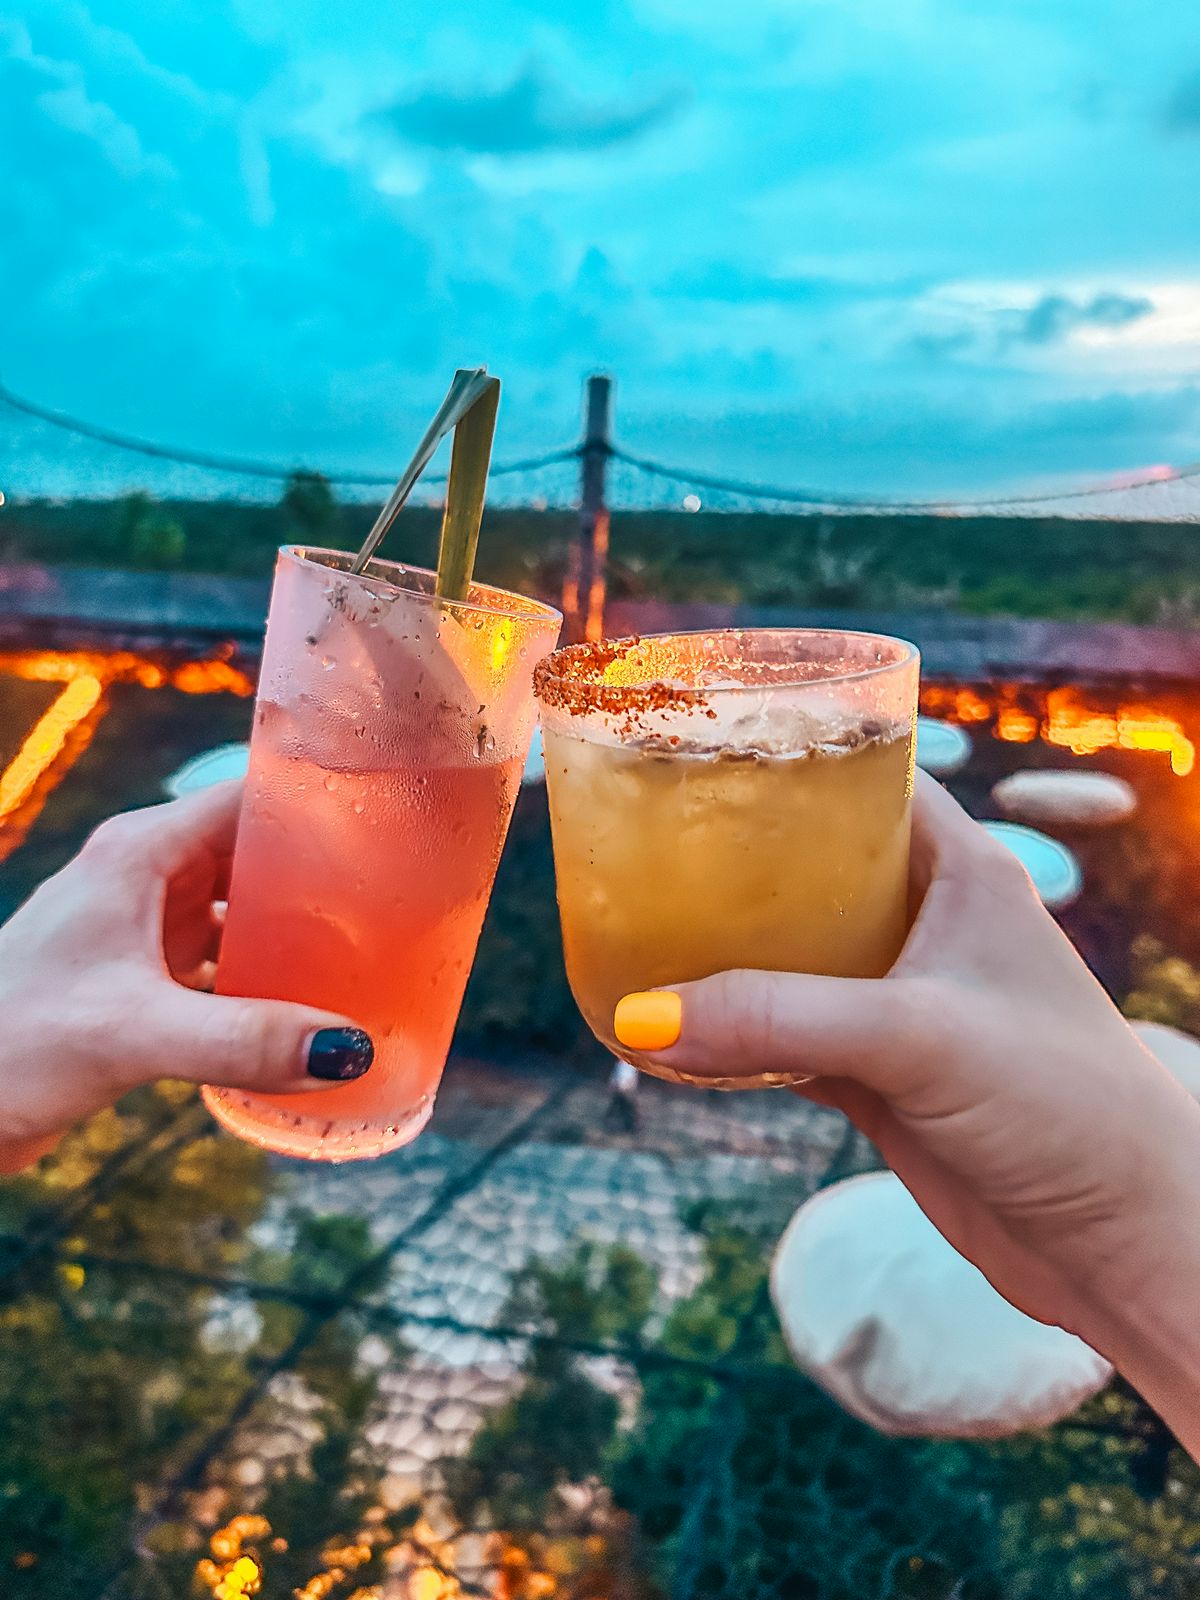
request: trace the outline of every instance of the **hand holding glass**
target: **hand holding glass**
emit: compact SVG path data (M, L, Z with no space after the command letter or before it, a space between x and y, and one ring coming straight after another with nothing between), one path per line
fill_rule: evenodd
M534 717L531 673L556 640L561 618L552 608L505 591L474 584L463 603L436 598L433 573L374 559L361 576L349 572L351 557L329 551L286 548L280 553L270 610L247 782L217 980L221 993L300 1001L346 1015L369 1032L377 1050L371 1072L354 1083L296 1097L207 1088L204 1097L217 1119L240 1136L280 1153L330 1161L377 1155L414 1139L432 1111L528 749Z
M750 630L683 634L567 647L541 664L535 678L543 728L559 902L568 975L579 1007L596 1037L613 1053L661 1076L668 1075L618 1043L613 1030L614 1009L623 996L732 969L758 969L875 977L887 972L905 940L918 655L910 644L870 635L810 630ZM747 1064L746 1076L704 1082L709 1087L762 1087L782 1081Z

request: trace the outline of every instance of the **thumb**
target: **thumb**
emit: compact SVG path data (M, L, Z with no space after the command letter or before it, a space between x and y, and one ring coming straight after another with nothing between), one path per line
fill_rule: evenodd
M369 1035L345 1017L285 1001L235 998L202 993L165 983L145 1011L132 1049L126 1052L126 1073L136 1084L165 1076L225 1087L274 1092L298 1092L323 1089L361 1077L373 1063L374 1047Z
M619 1041L642 1060L670 1073L736 1085L737 1079L770 1074L785 1082L813 1076L849 1078L885 1094L895 1091L898 1066L913 1054L906 1046L920 1044L920 1005L914 1006L910 982L898 979L848 979L740 969L664 990L626 996L617 1005L613 1028Z

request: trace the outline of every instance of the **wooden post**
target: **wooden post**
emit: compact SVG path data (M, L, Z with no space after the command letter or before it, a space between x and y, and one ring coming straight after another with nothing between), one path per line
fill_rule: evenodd
M599 639L603 633L607 580L607 556L609 540L609 512L605 499L607 463L611 453L611 424L612 378L596 374L587 380L584 436L580 452L581 470L580 519L578 534L564 587L563 604L566 637L572 641Z

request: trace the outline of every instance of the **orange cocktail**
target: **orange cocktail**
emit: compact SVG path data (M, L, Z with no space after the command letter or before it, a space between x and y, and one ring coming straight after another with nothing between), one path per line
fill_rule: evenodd
M668 636L568 647L546 660L535 675L544 734L557 883L567 969L574 995L593 1033L614 1053L644 1068L648 1063L616 1042L613 1009L623 995L742 968L880 977L891 966L905 939L914 733L918 672L916 650L902 642L865 635L801 630L755 630ZM765 1084L749 1064L722 1087Z
M362 1080L299 1096L265 1095L210 1088L204 1093L211 1110L231 1131L281 1153L331 1161L378 1155L415 1137L431 1113L524 765L533 723L532 670L557 640L559 613L515 594L475 584L463 604L434 597L433 574L374 560L362 577L351 576L343 554L290 548L281 552L274 587L218 981L223 993L296 1000L344 1014L367 1030L377 1047L373 1068Z

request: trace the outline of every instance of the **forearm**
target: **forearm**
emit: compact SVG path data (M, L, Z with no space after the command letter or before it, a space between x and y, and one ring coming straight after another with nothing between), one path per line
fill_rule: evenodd
M1144 1212L1134 1223L1120 1256L1096 1274L1093 1284L1081 1290L1079 1333L1106 1356L1169 1426L1188 1453L1200 1462L1200 1108L1190 1105L1173 1130L1168 1146L1160 1151L1153 1180L1147 1182Z
M1200 1319L1194 1312L1190 1319L1163 1317L1147 1308L1142 1314L1119 1318L1107 1333L1101 1332L1095 1343L1169 1427L1181 1445L1195 1461L1200 1462L1200 1344L1196 1324ZM1200 1305L1200 1275L1196 1276L1194 1304Z

